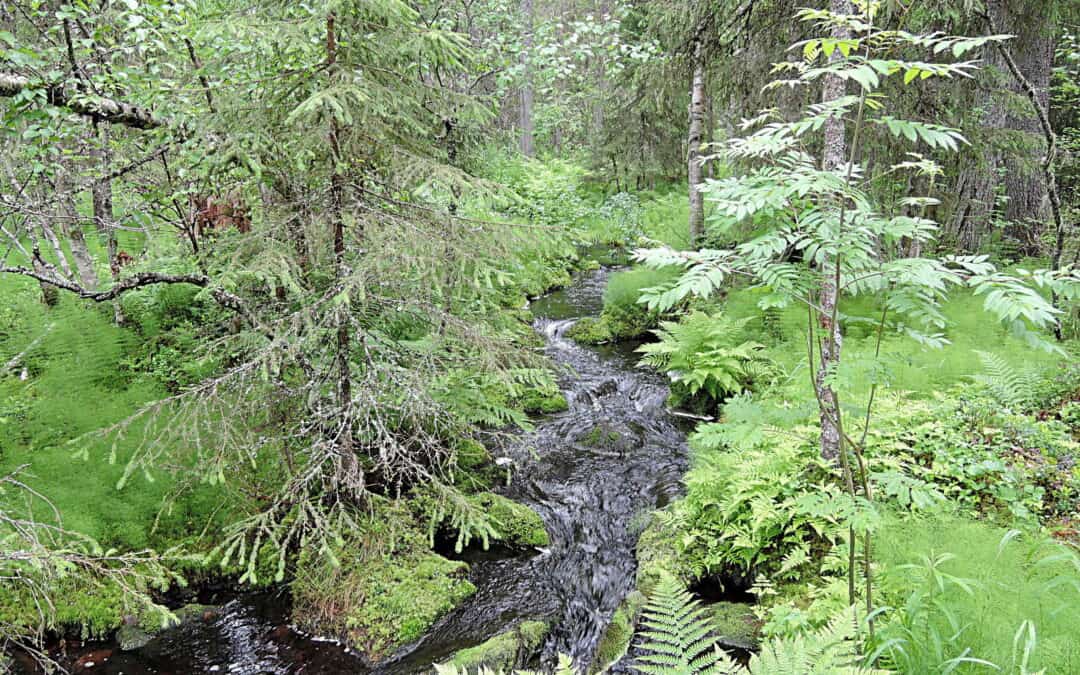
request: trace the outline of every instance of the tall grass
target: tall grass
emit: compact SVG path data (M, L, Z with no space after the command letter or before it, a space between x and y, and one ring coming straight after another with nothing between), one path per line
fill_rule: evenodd
M908 673L940 672L948 661L959 658L977 658L995 664L1003 673L1040 672L1067 674L1080 672L1080 560L1075 552L1047 540L1039 533L1020 534L983 523L949 516L919 518L910 516L889 518L876 538L876 558L883 571L878 582L883 601L897 608L886 613L878 639L882 645L895 641L885 652L888 664ZM963 661L959 672L992 671L991 667ZM1026 657L1026 671L1019 668Z
M666 270L656 270L645 268L635 268L630 270L615 272L609 276L604 293L604 302L605 310L638 308L645 310L638 302L643 289L657 286L670 281L677 276L677 272Z
M217 492L203 487L186 496L162 519L156 532L152 529L172 482L167 474L156 475L154 482L135 480L122 490L116 489L128 455L137 439L137 429L117 442L115 462L109 462L112 442L85 435L121 420L142 405L168 394L160 383L127 367L127 359L145 337L133 330L112 324L111 307L89 305L63 294L57 306L46 310L40 301L37 285L10 277L0 278L0 293L7 303L0 315L0 365L23 353L13 372L0 374L0 471L8 472L25 465L24 481L47 497L60 510L65 528L91 536L106 545L129 549L164 547L201 530L217 505ZM44 518L52 512L40 504L33 505L36 515ZM74 451L88 449L89 460L74 459Z

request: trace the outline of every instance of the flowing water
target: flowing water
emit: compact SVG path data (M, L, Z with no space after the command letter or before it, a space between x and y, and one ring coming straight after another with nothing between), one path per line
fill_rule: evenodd
M559 381L570 406L567 411L540 419L535 430L499 452L514 461L513 480L504 493L537 509L551 536L550 546L532 555L499 558L481 555L471 565L470 577L478 592L442 619L418 643L410 645L375 670L387 674L422 672L460 648L475 645L527 619L547 620L553 627L538 657L540 667L549 668L559 654L569 654L582 667L590 662L606 624L635 581L635 541L650 512L677 496L685 466L685 435L664 407L668 387L656 374L636 368L631 345L584 349L564 336L577 317L599 314L607 269L581 275L572 286L534 302L535 327L546 339L546 352L563 371ZM316 641L294 632L287 624L287 599L253 594L231 599L218 614L166 631L141 650L122 652L111 643L90 644L74 652L68 664L97 659L85 672L137 675L145 673L233 673L242 675L300 673L367 673L362 661L336 644Z

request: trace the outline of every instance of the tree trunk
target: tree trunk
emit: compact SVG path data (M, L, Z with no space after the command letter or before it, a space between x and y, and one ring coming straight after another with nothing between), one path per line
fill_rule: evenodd
M839 260L827 259L822 262L820 270L820 286L818 302L820 314L819 319L822 331L819 368L814 382L819 403L821 432L820 447L822 457L834 461L840 456L841 444L840 429L838 425L840 411L836 392L827 381L829 375L839 362L842 348L842 339L839 323L836 319L838 294L837 281ZM843 120L831 116L825 123L822 168L827 171L837 171L847 163ZM830 102L843 97L846 93L845 80L835 76L826 76L823 80L822 102ZM853 9L849 0L831 0L830 10L835 14L851 14ZM831 37L838 39L850 38L849 32L843 27L833 27ZM838 49L833 55L833 59L840 58Z
M984 112L974 121L978 130L987 136L985 141L975 145L983 151L972 156L973 161L961 169L956 190L958 197L947 232L961 251L973 253L981 248L996 216L1006 221L1004 236L1015 245L1015 253L1022 255L1037 255L1043 223L1048 213L1045 197L1045 183L1036 148L1041 146L1035 135L1041 133L1038 119L1028 107L1013 104L1007 99L1024 94L1020 84L1009 76L1007 65L998 49L988 44L985 56L987 67L981 75L980 99L976 107ZM1041 6L1021 0L992 0L986 5L991 22L1001 31L1019 36L1009 43L1019 66L1038 90L1041 103L1046 106L1052 62L1052 41L1047 27L1048 15ZM1019 150L1007 148L1003 136L1009 132L1022 132L1028 139ZM1003 210L995 211L1000 194L1007 198Z
M702 166L700 160L705 108L705 83L703 49L700 39L695 39L693 54L693 68L689 117L688 150L687 154L689 193L689 239L691 248L696 248L702 238L704 226L703 196L699 189L702 182Z
M337 309L335 343L336 396L340 418L336 440L337 452L337 463L335 480L338 486L349 491L357 492L363 485L353 437L353 410L351 380L351 309L348 304ZM349 273L346 258L344 207L346 179L344 172L344 158L340 145L340 129L336 117L331 116L329 135L332 167L330 191L330 203L335 269L335 281L339 292L344 291ZM332 79L337 76L335 15L330 13L326 21L326 47L328 71Z
M1021 152L1007 155L1004 164L1004 187L1008 200L1005 206L1006 237L1017 243L1020 255L1039 255L1043 228L1049 214L1047 206L1045 178L1040 166L1042 132L1038 117L1030 106L1009 105L1005 117L1005 128L1023 133L1026 139ZM1037 92L1037 104L1046 110L1049 100L1049 90L1053 58L1053 39L1048 25L1049 13L1043 5L1023 0L993 0L987 4L1000 30L1017 36L1008 47L1017 66ZM1008 80L1008 90L1019 97L1025 95L1020 82L1011 76ZM1002 59L998 58L999 68L1005 69Z
M705 117L704 140L705 144L710 147L714 144L715 140L714 133L716 123L715 116L715 106L714 97L711 93L706 97L705 106ZM706 177L710 179L714 178L714 162L707 162L704 167Z
M534 156L533 102L534 95L531 76L531 60L533 44L533 23L534 17L533 0L521 0L520 9L524 23L523 46L521 61L524 71L524 79L520 93L519 125L520 129L520 147L522 154L528 157Z
M57 174L56 187L60 202L60 217L63 223L63 230L67 237L75 267L76 279L81 286L91 289L98 289L99 282L91 255L88 248L83 230L83 225L76 206L75 197L66 166Z
M93 185L92 194L93 209L95 226L99 234L105 241L111 277L114 285L120 280L120 265L118 243L113 211L111 171L111 152L109 144L109 131L108 126L95 122L97 147L92 151L95 156L102 175ZM115 324L123 325L125 318L118 298L113 303Z
M1047 90L1038 86L1027 76L1007 45L997 44L997 50L1005 62L1016 83L1029 99L1040 129L1044 136L1046 148L1041 164L1046 192L1055 228L1055 243L1051 258L1051 270L1057 272L1060 268L1064 245L1065 229L1062 213L1062 203L1058 192L1056 170L1057 137L1050 120ZM1060 342L1063 338L1061 322L1059 318L1055 326L1055 336ZM991 34L997 34L996 25L993 15L989 15ZM1051 295L1053 305L1057 308L1059 299L1055 290Z
M49 243L57 260L59 266L64 276L70 279L74 276L72 270L60 241L47 219L43 218L39 222L43 236Z

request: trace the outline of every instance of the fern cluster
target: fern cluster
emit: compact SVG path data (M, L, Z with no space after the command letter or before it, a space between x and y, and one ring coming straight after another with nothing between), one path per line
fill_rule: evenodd
M641 650L647 652L633 664L638 671L652 675L847 675L877 672L863 667L864 658L856 645L860 637L859 623L853 608L846 609L835 616L821 629L787 638L765 641L746 667L739 664L723 651L717 643L707 609L691 596L673 576L665 575L657 585L644 611L643 626L639 633Z
M659 329L653 331L659 341L639 346L638 351L643 354L642 363L666 371L674 384L674 396L678 402L699 395L704 395L714 402L719 402L729 395L741 392L775 376L777 369L775 363L765 355L765 346L755 341L740 341L739 337L750 318L733 319L719 312L713 314L693 310L678 321L662 321Z

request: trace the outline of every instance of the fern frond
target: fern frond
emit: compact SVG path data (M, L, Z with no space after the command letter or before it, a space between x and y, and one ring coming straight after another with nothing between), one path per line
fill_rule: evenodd
M975 381L985 386L998 402L1011 408L1024 409L1034 402L1038 379L1031 371L1021 371L1014 368L1000 355L983 351L976 352L983 366L984 373L974 376Z
M733 674L743 672L742 668L717 646L706 610L671 575L663 575L643 611L642 625L648 629L638 634L645 639L640 648L646 652L636 660L634 666L639 672L655 675Z

